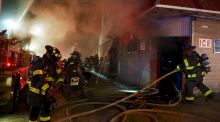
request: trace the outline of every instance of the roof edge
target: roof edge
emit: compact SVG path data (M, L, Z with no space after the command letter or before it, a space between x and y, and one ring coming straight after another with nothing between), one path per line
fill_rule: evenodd
M160 8L167 8L172 9L185 10L199 12L207 13L218 14L220 15L220 11L207 10L203 9L194 8L186 7L176 6L170 5L159 4L155 5L155 7Z

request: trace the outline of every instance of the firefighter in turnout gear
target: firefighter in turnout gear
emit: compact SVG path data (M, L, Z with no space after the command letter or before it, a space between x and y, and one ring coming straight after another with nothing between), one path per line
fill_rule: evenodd
M42 122L49 122L50 120L50 112L51 104L56 101L55 100L51 92L53 88L53 85L64 81L62 77L61 71L62 70L57 68L57 62L60 60L61 56L60 52L57 48L47 45L45 47L47 51L46 52L43 56L44 57L35 56L32 61L30 69L32 73L32 75L30 78L31 81L29 85L29 93L28 98L30 106L29 121L30 122L37 122L38 120Z
M205 97L209 98L213 98L214 96L214 92L207 87L203 82L203 77L205 76L205 72L204 67L202 63L201 56L193 49L197 48L194 46L190 46L190 45L184 47L184 58L183 63L177 66L177 70L180 71L181 71L185 74L186 78L186 94L185 99L186 103L193 103L195 98L194 99L193 91L194 87L196 87L203 93Z
M82 65L81 56L79 52L78 51L74 51L68 59L65 65L66 77L67 86L68 90L68 95L71 96L73 95L73 91L75 91L75 89L79 89L78 90L80 94L80 97L86 97L84 91L84 78L82 74L82 71L80 67Z

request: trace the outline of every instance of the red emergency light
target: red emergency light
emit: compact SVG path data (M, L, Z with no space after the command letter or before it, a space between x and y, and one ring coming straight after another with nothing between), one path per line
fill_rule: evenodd
M8 66L6 67L10 67L11 65L11 63L9 61L6 65Z

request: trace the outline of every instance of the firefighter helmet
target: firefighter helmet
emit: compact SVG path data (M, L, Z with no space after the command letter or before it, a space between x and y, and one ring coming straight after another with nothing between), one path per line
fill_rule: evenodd
M32 62L37 62L41 60L41 57L39 56L34 56L32 60Z
M190 50L194 50L196 47L197 46L188 45L184 45L183 48L184 51Z
M78 51L73 51L73 53L71 53L71 57L72 57L76 59L80 59L81 55Z
M45 48L46 49L48 54L50 55L53 60L57 61L61 59L62 57L61 53L60 53L59 49L58 49L55 47L49 46L51 45L46 45Z
M45 47L46 51L50 54L52 54L53 51L53 47L49 45L46 45Z
M72 51L74 52L70 54L72 55L76 55L80 57L81 57L81 54L77 51Z
M183 47L183 51L184 55L191 54L193 51L194 53L194 49L196 48L196 46L188 45L184 45Z

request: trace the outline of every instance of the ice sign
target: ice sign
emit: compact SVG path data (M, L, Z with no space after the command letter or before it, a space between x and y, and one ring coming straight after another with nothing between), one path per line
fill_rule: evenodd
M212 48L212 40L210 39L199 38L199 47L202 48Z

